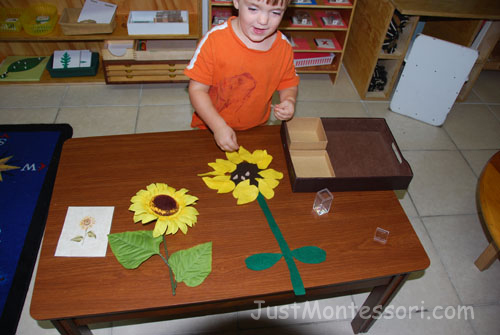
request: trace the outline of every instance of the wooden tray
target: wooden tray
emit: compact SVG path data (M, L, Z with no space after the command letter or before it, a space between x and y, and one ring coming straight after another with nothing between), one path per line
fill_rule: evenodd
M293 192L316 192L324 188L334 191L391 190L407 188L413 176L411 168L402 155L392 134L385 120L381 118L320 118L328 140L325 159L329 159L333 170L330 177L322 175L315 177L312 172L317 164L311 164L306 172L301 171L299 166L294 166L293 161L297 150L290 151L288 145L288 128L286 122L282 123L281 130L281 137ZM304 150L304 152L310 151L314 152L314 150ZM319 151L315 151L320 156Z

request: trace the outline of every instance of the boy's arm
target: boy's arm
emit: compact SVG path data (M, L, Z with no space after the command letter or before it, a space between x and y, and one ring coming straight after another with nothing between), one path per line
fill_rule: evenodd
M188 90L191 102L197 114L205 123L212 132L213 132L215 141L220 148L225 151L233 151L239 148L234 130L228 126L224 119L220 115L213 105L213 104L208 93L210 87L194 80L190 80Z
M279 120L288 120L292 118L294 114L295 108L296 99L298 91L298 86L294 86L279 91L280 100L280 104L274 105L274 113L275 117Z

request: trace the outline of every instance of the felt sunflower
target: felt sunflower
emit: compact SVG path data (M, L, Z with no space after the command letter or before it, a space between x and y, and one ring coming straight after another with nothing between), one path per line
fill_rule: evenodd
M236 199L238 205L245 204L256 200L260 192L266 199L270 199L274 197L274 188L278 187L279 181L284 175L280 172L268 167L273 158L266 150L255 150L252 154L240 145L239 152L226 152L227 160L221 159L217 159L213 162L207 164L214 170L207 173L199 174L207 186L212 189L216 190L220 193L227 193L231 192Z
M175 234L179 229L186 235L188 227L192 227L197 220L198 211L190 205L195 205L198 198L187 194L188 190L183 188L178 190L163 183L152 183L144 190L140 190L131 200L132 204L128 209L134 212L134 222L136 223L140 221L144 224L157 220L153 232L153 236L157 237L163 234Z

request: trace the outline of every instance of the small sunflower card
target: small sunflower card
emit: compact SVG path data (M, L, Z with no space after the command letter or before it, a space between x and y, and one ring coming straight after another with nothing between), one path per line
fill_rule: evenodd
M107 237L110 231L114 209L114 207L69 207L66 215L65 220L54 256L71 257L105 257L108 241Z

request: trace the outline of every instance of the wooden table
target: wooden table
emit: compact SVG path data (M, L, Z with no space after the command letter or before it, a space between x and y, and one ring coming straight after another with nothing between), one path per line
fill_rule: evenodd
M479 270L483 271L488 268L496 260L500 254L500 169L500 150L490 159L484 168L480 177L478 190L479 192L479 201L481 208L482 215L484 219L486 228L491 236L491 241L488 246L478 258L475 263Z
M429 267L429 259L394 193L390 191L334 193L333 212L317 218L311 211L315 193L291 193L278 126L266 126L238 133L239 143L249 150L266 149L274 158L270 167L283 172L285 176L276 190L275 197L267 202L274 217L291 249L312 244L327 251L326 261L320 264L297 263L306 291L306 296L294 296L286 263L282 260L266 271L249 271L244 260L250 255L261 252L279 252L279 247L257 202L238 207L231 194L219 194L208 188L197 174L212 170L207 164L225 156L216 146L210 133L202 130L71 139L64 145L47 222L31 306L31 315L37 320L51 320L62 334L77 334L88 331L87 324L91 323L144 317L176 318L258 308L254 300L264 300L267 306L328 297L355 289L373 288L365 304L372 309L379 305L386 306L411 273ZM115 206L111 233L134 230L153 229L153 225L133 224L133 213L128 210L130 199L137 191L154 182L164 182L177 189L184 187L200 199L196 207L200 213L197 224L184 235L180 233L167 237L169 252L187 248L203 242L213 241L213 271L200 286L192 288L180 283L173 297L167 270L160 257L153 257L134 270L126 270L116 260L109 247L105 258L75 258L53 257L68 206ZM354 333L367 331L374 320L365 310L364 316L358 314L352 323ZM377 226L390 231L389 241L384 246L372 240Z

